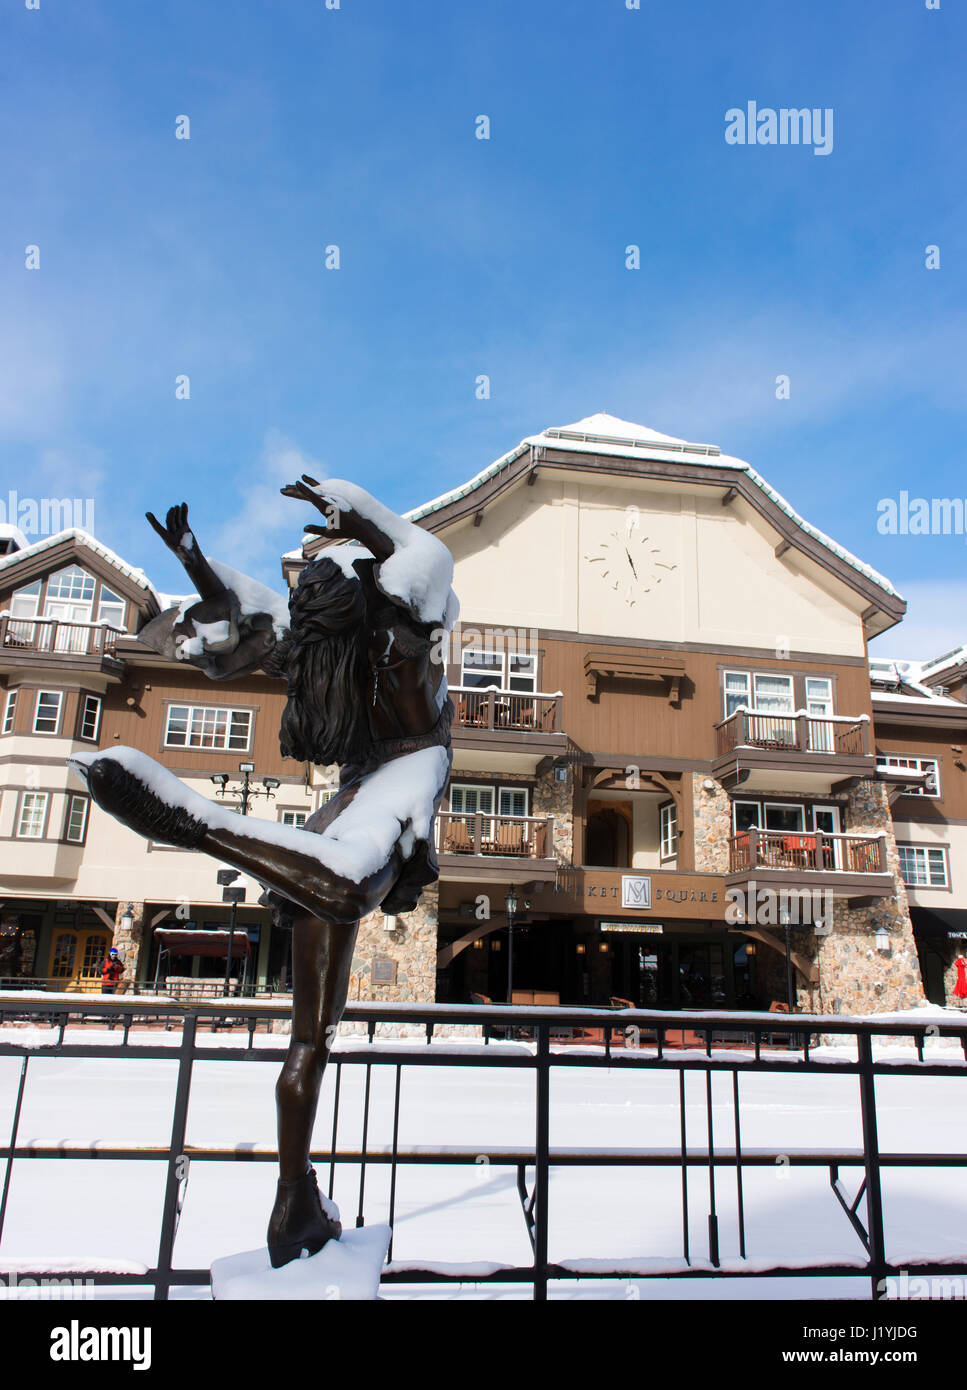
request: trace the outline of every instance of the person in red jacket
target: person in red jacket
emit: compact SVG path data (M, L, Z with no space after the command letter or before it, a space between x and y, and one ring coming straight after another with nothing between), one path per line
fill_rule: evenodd
M111 947L102 967L102 993L109 994L116 992L117 983L123 974L124 966L119 956L117 948Z

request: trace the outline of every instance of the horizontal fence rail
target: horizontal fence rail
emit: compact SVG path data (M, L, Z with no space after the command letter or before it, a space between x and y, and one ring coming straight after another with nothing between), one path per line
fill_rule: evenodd
M798 753L832 753L840 756L863 757L869 755L868 721L834 716L812 716L801 712L784 714L740 710L716 726L716 755L720 756L742 747L758 748L772 751Z
M807 832L770 831L751 828L730 838L730 873L761 869L820 872L844 872L854 874L882 874L887 872L886 846L884 837L828 833L818 830Z
M561 693L552 694L458 686L449 686L449 692L455 708L454 729L507 730L528 733L556 733L561 731Z
M882 1153L878 1137L876 1079L882 1076L967 1076L967 1022L874 1020L825 1016L711 1012L668 1013L650 1010L359 1003L347 1006L344 1022L360 1032L341 1039L329 1062L335 1073L329 1146L312 1154L314 1164L328 1168L330 1197L338 1165L358 1171L356 1227L366 1224L366 1169L390 1167L389 1225L394 1223L398 1172L413 1165L466 1166L486 1162L514 1171L522 1218L533 1257L529 1264L495 1267L394 1263L392 1242L382 1278L385 1283L523 1283L544 1300L550 1280L849 1276L868 1278L873 1299L886 1277L904 1272L886 1260L881 1182L882 1169L963 1169L967 1155L916 1148ZM288 1007L277 1001L221 1001L189 1006L160 996L79 1002L69 996L38 998L0 993L0 1057L20 1058L9 1137L0 1147L0 1265L3 1227L15 1165L40 1159L137 1160L164 1165L164 1201L155 1266L128 1273L71 1268L64 1272L99 1285L153 1286L156 1299L167 1299L171 1287L208 1284L209 1270L175 1267L172 1256L189 1165L194 1162L276 1162L278 1152L271 1146L201 1147L186 1144L193 1067L196 1062L280 1063L286 1046L254 1047L255 1029L288 1018ZM18 1132L33 1057L167 1059L178 1062L168 1145L27 1144ZM652 1259L647 1270L603 1253L592 1271L548 1260L551 1170L593 1167L628 1169L671 1168L681 1172L681 1253L666 1266ZM403 1145L399 1139L405 1077L413 1067L516 1069L534 1075L533 1141L514 1147ZM678 1076L678 1144L624 1146L552 1146L552 1075L565 1068L670 1072ZM855 1233L862 1253L855 1262L765 1266L747 1247L744 1174L779 1165L826 1170L831 1199ZM856 1077L862 1148L780 1148L743 1145L742 1092L748 1075L784 1074L794 1096L797 1078L810 1073ZM389 1068L395 1084L391 1142L369 1143L373 1067ZM354 1137L343 1135L342 1072L346 1066L366 1069L363 1113ZM140 1044L131 1031L145 1020L174 1021L179 1034L164 1045ZM690 1216L696 1170L703 1178L706 1237L697 1251ZM201 1028L231 1022L243 1028L238 1047L206 1045ZM432 1045L435 1029L479 1028L481 1039L453 1048ZM904 1263L924 1274L967 1273L967 1258ZM704 1092L705 1124L688 1127L685 1078L695 1073L689 1100ZM736 1215L736 1249L721 1250L720 1218L727 1201ZM909 1044L909 1059L875 1060L874 1039ZM118 1039L95 1041L77 1022L82 1016L121 1030ZM813 1057L822 1040L850 1044L855 1057ZM929 1060L926 1043L951 1038L941 1060ZM395 1035L393 1047L381 1047L376 1030L389 1024ZM19 1268L18 1278L44 1278L59 1271ZM715 1074L727 1077L726 1099L712 1093ZM600 1047L574 1047L573 1040L597 1034ZM14 1024L34 1023L30 1036L18 1042ZM49 1028L49 1040L36 1037L37 1022ZM517 1043L511 1048L489 1046L497 1038ZM852 1198L841 1175L851 1169Z
M0 648L87 656L115 654L118 639L125 635L123 631L107 624L79 623L49 618L21 619L0 613Z
M553 818L472 813L439 812L436 818L436 847L442 853L541 859L550 857L553 837Z

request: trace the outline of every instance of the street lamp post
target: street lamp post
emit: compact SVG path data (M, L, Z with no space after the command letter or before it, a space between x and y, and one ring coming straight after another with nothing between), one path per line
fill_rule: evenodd
M506 895L505 904L508 921L508 965L507 988L507 1001L509 1005L513 1002L513 938L514 916L517 910L518 902L514 886L510 885Z
M242 778L238 784L230 784L228 774L224 773L212 774L211 780L217 787L216 795L220 798L230 796L237 799L240 815L246 816L250 799L261 796L274 800L274 791L280 784L280 779L270 776L262 777L260 789L252 789L250 778L255 770L254 762L241 762L238 767ZM228 996L236 923L238 890L231 889L232 895L229 940L227 951L224 990ZM238 876L236 871L231 877Z

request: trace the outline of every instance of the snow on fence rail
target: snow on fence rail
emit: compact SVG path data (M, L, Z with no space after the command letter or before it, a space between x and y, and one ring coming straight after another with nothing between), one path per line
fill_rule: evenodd
M924 1012L874 1018L710 1012L669 1013L649 1010L358 1003L347 1006L345 1021L362 1035L341 1038L329 1060L335 1075L329 1146L312 1160L328 1171L331 1196L337 1164L358 1170L357 1227L366 1224L366 1170L389 1166L389 1224L394 1225L397 1171L411 1165L478 1165L481 1145L402 1145L400 1139L402 1076L409 1067L513 1068L535 1076L532 1144L485 1147L487 1165L514 1170L521 1213L533 1257L531 1263L394 1261L391 1243L384 1283L524 1283L542 1300L552 1279L858 1276L868 1278L873 1299L887 1277L904 1272L885 1257L881 1170L963 1168L967 1154L909 1149L883 1153L878 1140L876 1079L885 1076L967 1076L967 1021ZM198 1147L185 1142L194 1062L279 1063L285 1050L268 1037L255 1047L257 1023L287 1017L287 1002L221 1000L193 1005L162 997L102 999L0 993L0 1056L21 1059L9 1138L0 1147L0 1275L3 1279L3 1227L15 1163L53 1157L156 1162L164 1167L164 1200L155 1265L96 1261L79 1273L96 1284L154 1287L156 1299L166 1299L172 1286L208 1284L209 1270L173 1267L175 1237L189 1168L193 1162L276 1162L271 1146ZM23 1140L18 1133L32 1057L38 1055L85 1059L171 1059L178 1063L169 1144L136 1146ZM597 1168L680 1170L681 1257L548 1260L551 1169ZM672 1072L678 1079L678 1144L673 1146L557 1146L551 1144L551 1074L563 1068ZM790 1258L784 1263L747 1248L744 1173L778 1164L827 1170L831 1198L857 1237L862 1254L825 1263ZM811 1073L856 1077L862 1148L743 1146L742 1089L748 1075L783 1074L793 1098L799 1079ZM369 1143L372 1067L389 1067L395 1075L391 1142ZM358 1135L341 1134L341 1081L345 1066L365 1068L364 1106ZM697 1169L707 1191L707 1239L700 1252L693 1248L689 1208ZM690 1133L685 1101L688 1071L704 1079L705 1124ZM941 1257L914 1264L924 1274L967 1273L967 1257ZM139 1037L135 1020L166 1020L179 1033L164 1043ZM736 1249L720 1249L719 1216L726 1202L735 1208ZM244 1021L248 1038L204 1037L198 1029L230 1020ZM483 1041L434 1041L435 1031L481 1026ZM377 1041L380 1025L422 1031L423 1040ZM899 1055L875 1055L874 1040L908 1045ZM50 1274L49 1260L37 1272L16 1261L19 1278ZM712 1092L715 1074L727 1077L727 1102ZM852 1197L840 1172L844 1168L860 1174ZM591 1030L601 1034L598 1046L572 1044ZM92 1019L105 1021L112 1033L76 1026ZM36 1026L25 1030L4 1026L28 1019ZM50 1042L39 1041L37 1024L51 1032Z

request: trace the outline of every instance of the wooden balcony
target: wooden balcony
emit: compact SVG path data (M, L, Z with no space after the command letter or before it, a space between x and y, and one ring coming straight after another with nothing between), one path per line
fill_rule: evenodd
M753 879L765 886L777 887L799 885L828 889L836 896L850 897L891 895L896 889L888 867L885 836L827 834L821 831L799 832L771 831L752 828L729 839L729 867L727 881L730 885Z
M116 653L118 640L126 635L120 630L105 624L74 623L51 618L22 619L3 612L0 616L0 658L7 666L13 659L22 664L25 659L45 665L80 664L87 666L108 666L120 668L121 662Z
M540 758L566 751L567 741L562 728L562 693L524 692L491 688L451 686L449 692L456 712L451 732L455 746L498 754L524 755L535 767Z
M512 880L517 881L551 881L556 876L557 863L553 855L553 818L441 812L436 816L436 841L442 877L447 878Z
M875 775L875 761L870 745L870 720L860 716L811 716L803 712L775 713L742 708L715 726L715 755L713 771L733 786L757 774L756 780L766 786L777 771L801 777L803 786L818 790L826 783L851 777Z

